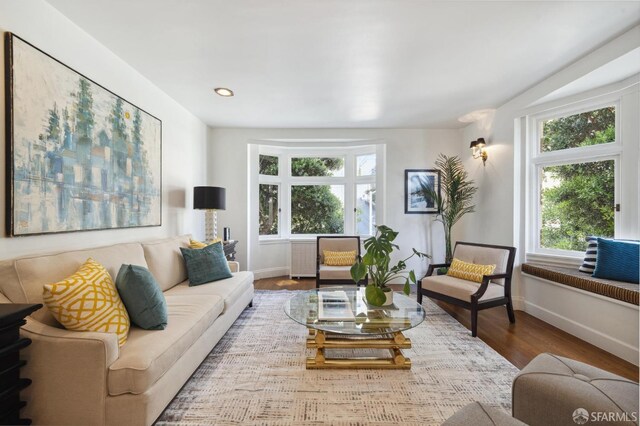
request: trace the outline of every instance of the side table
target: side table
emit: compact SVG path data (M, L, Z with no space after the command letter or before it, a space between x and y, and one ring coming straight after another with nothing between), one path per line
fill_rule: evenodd
M227 260L231 261L235 261L236 247L236 246L238 242L237 240L230 240L228 241L224 241L223 244L224 253Z
M20 351L31 344L31 340L27 338L20 338L20 327L26 323L25 317L43 306L39 304L5 304L0 304L0 424L4 425L15 424L32 424L30 419L20 418L20 410L27 404L20 400L20 391L31 384L31 380L26 378L20 378L20 369L27 362L20 360Z

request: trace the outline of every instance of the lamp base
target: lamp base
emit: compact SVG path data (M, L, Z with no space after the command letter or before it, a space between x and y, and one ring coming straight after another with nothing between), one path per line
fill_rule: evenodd
M210 242L217 238L217 210L205 210L205 238L206 242Z

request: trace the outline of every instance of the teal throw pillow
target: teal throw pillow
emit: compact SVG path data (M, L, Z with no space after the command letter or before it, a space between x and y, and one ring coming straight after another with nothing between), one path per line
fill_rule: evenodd
M200 249L180 248L185 262L190 286L194 286L233 277L224 254L222 243L218 243L212 244Z
M126 308L132 323L143 329L152 330L161 330L166 328L168 320L167 304L164 296L159 286L151 273L147 268L140 266L123 264L120 269L117 275L115 284L119 294Z
M594 277L626 282L639 284L640 278L640 242L613 240L598 238L598 245L596 265L593 275Z

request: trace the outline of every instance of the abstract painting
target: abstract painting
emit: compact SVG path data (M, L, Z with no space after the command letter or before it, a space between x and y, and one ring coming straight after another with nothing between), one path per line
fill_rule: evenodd
M161 225L161 157L162 125L161 121L11 33L5 33L5 39L7 186L7 233L14 236Z
M424 169L407 169L405 172L405 214L438 214L439 210L433 199L422 192L421 188L428 186L436 190L440 193L440 175L438 170Z

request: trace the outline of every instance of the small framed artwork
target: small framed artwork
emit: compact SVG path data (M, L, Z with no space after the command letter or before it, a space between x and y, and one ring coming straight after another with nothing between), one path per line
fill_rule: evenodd
M440 213L434 200L423 193L421 189L427 186L435 190L440 195L440 174L439 170L431 169L405 169L405 214L436 214Z

